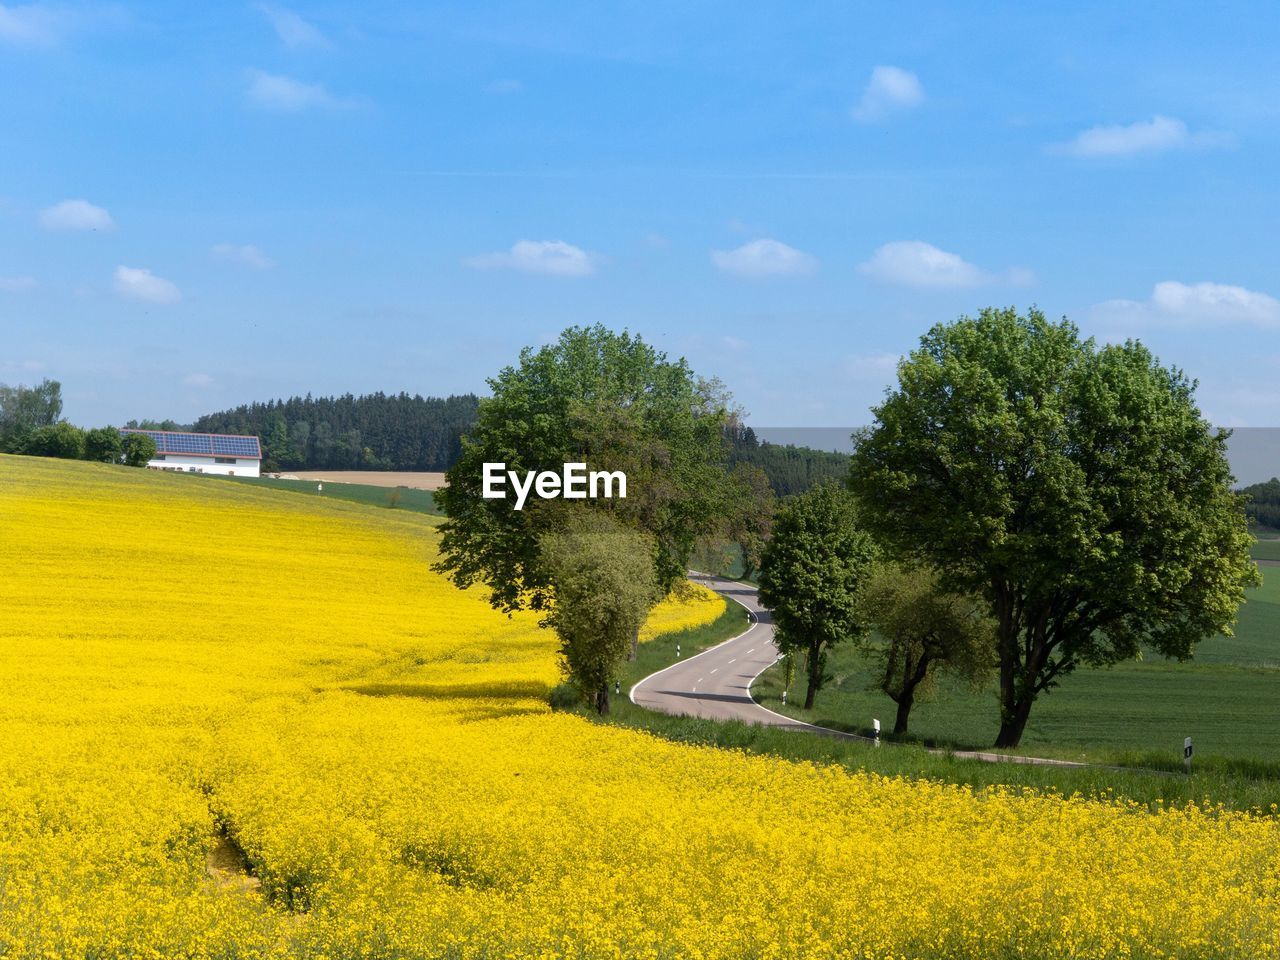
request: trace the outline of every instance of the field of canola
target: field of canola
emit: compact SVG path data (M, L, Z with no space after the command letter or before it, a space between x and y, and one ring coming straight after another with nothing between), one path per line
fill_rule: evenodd
M0 458L0 957L761 957L1280 957L1280 822L1197 808L1152 814L1128 805L897 780L671 743L547 710L544 693L558 679L552 637L527 616L509 620L431 574L435 519L96 464ZM719 599L662 608L662 630L709 621L722 610ZM242 848L256 880L208 870L209 856L231 845Z

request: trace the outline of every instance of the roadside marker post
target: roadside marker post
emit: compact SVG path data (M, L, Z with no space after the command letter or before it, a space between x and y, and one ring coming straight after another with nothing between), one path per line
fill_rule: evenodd
M676 658L679 659L681 658L681 646L679 642L677 642L676 647Z
M880 736L881 727L879 719L873 718L873 726L875 746L879 747L881 745Z
M620 680L615 680L615 694L620 694Z
M1184 743L1184 752L1183 756L1185 772L1189 775L1191 771L1192 756L1194 751L1191 737L1186 737Z

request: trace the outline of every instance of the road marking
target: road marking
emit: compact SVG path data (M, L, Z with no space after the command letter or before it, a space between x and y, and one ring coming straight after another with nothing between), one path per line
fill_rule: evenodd
M754 653L755 649L756 648L752 648L748 650L747 653L748 654Z
M713 674L717 672L718 670L718 668L713 668L710 672L710 674Z
M731 658L728 662L728 664L732 664L732 663L736 662L736 658Z

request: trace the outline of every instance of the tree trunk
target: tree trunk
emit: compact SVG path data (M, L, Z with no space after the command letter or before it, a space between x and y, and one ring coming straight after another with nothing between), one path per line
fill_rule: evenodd
M913 690L906 690L898 700L895 723L893 733L897 735L905 735L908 731L909 715L913 704L914 696Z
M599 688L594 698L596 710L600 716L607 716L610 712L610 694L607 682Z
M816 693L821 683L822 663L820 645L811 645L808 651L807 660L807 687L804 710L813 710Z
M1013 614L1013 600L1006 590L1000 589L997 594L997 637L999 660L1000 690L999 695L1001 725L995 747L1015 747L1020 740L1029 710L1029 704L1024 708L1019 702L1016 680L1019 663L1018 636L1018 627ZM1021 710L1022 716L1019 722L1018 715Z
M1007 710L1002 707L1002 724L994 745L999 748L1014 748L1018 746L1026 726L1033 702L1032 698L1021 698L1015 700Z
M638 649L640 626L638 623L633 632L628 658L628 660L633 662L637 660L638 654Z

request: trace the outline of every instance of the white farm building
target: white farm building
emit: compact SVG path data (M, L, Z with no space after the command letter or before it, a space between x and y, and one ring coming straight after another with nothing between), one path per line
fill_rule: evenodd
M124 428L122 434L145 434L155 441L157 450L155 456L147 463L148 468L170 471L202 473L236 476L259 477L262 455L258 436L249 436L191 433Z

